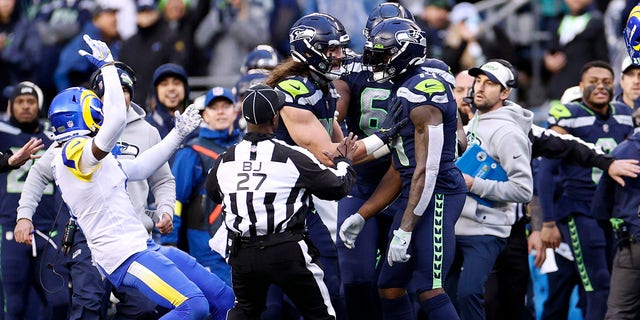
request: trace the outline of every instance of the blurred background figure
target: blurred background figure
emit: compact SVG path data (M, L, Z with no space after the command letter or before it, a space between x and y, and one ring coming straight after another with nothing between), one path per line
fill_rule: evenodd
M98 39L105 42L109 47L114 58L118 59L121 42L120 41L117 26L117 17L118 7L110 3L97 3L93 8L92 13L93 15L90 23L86 23L79 34L74 37L62 50L60 54L59 61L54 73L54 79L56 87L59 91L74 86L88 86L88 80L95 69L88 60L77 54L79 50L90 50L83 39L83 35L88 35L93 39Z
M499 24L488 27L483 24L482 18L473 4L466 2L461 2L454 6L449 15L450 25L447 32L443 49L442 59L450 66L453 73L478 66L491 59L504 59L508 61L515 61L515 51L507 35Z
M273 5L272 0L251 1L247 0L236 0L226 1L214 0L208 14L198 27L195 34L195 42L198 48L209 53L208 75L215 76L230 76L236 79L244 58L253 48L260 44L269 42L269 18Z
M551 39L547 45L544 57L544 66L551 76L548 86L548 98L557 100L561 97L565 89L574 85L580 81L581 69L588 61L601 60L608 61L609 59L602 14L593 8L593 0L564 0L568 9L567 13L556 18L550 25Z
M171 30L167 22L160 12L154 0L138 0L137 5L137 33L123 42L119 59L132 67L142 81L137 81L135 85L135 96L131 99L138 102L144 106L149 104L147 100L150 95L151 85L151 79L154 71L161 65L165 63L183 63L185 54L178 49L180 41L173 30ZM139 54L142 52L146 54Z

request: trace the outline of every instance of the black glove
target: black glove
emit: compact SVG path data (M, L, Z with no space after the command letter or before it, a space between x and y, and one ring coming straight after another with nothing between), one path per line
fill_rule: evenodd
M373 133L378 137L386 144L390 143L395 137L398 133L401 128L405 126L408 121L408 118L402 118L402 113L403 109L400 100L395 97L391 102L389 109L387 111L387 115L377 132Z

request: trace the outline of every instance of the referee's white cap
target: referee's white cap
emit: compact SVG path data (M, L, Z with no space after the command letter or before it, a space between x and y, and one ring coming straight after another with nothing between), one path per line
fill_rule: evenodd
M250 123L259 125L270 121L278 112L282 107L285 101L285 95L283 93L263 84L259 84L250 88L242 103L243 118Z

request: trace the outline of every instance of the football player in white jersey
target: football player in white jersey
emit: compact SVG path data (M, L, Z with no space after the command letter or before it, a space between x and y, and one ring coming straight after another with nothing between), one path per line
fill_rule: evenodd
M111 53L106 45L85 35L85 40L92 50L92 54L80 50L80 54L102 69L105 85L104 105L92 91L82 88L69 88L58 94L51 103L49 115L55 139L61 146L52 163L55 179L64 199L85 235L97 266L116 287L127 286L136 288L156 303L171 310L162 319L202 319L209 314L209 303L201 290L167 258L158 251L147 249L148 234L143 225L138 222L135 211L125 187L125 181L145 179L162 165L171 155L185 137L199 125L201 118L194 107L187 108L183 115L176 116L176 126L163 141L132 160L118 160L110 153L126 124L125 101Z

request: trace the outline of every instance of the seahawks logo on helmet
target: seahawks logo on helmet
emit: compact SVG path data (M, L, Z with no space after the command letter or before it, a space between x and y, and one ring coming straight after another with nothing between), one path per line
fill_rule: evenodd
M126 84L131 87L133 87L134 83L130 76L126 73L124 72L120 74L120 80L122 84ZM100 84L100 87L102 87L102 81Z
M293 28L290 33L290 42L303 39L312 39L315 37L316 31L314 28L312 28L305 26L299 26L294 28Z
M401 30L397 32L396 32L395 36L398 43L410 42L426 46L426 41L425 36L424 38L419 30L412 29L408 29L406 30Z

